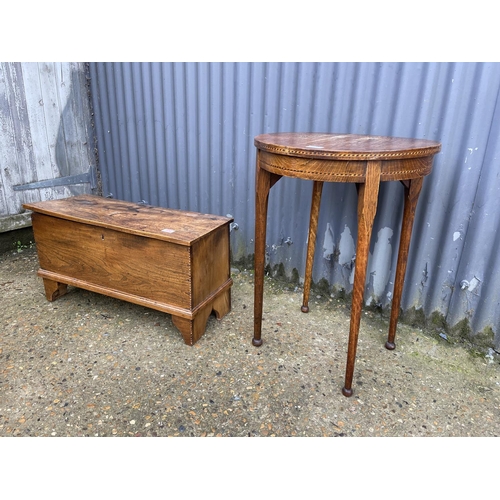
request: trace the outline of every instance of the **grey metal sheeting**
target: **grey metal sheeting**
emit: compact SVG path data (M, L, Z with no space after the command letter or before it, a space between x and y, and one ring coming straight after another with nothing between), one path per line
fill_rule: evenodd
M433 174L426 178L417 212L402 307L422 310L427 318L437 311L450 326L467 321L473 334L491 328L495 333L495 346L500 344L499 286L500 280L499 242L500 184L499 177L500 63L317 63L91 63L91 83L104 194L126 200L217 214L234 216L238 229L232 231L232 257L236 261L253 254L255 166L254 136L264 132L301 131L367 134L433 139L442 142L442 152L435 157ZM323 192L313 277L316 283L324 277L334 290L351 291L357 227L355 187L349 184L326 184ZM285 178L271 190L267 241L270 268L282 264L289 277L295 268L303 278L312 182ZM396 182L382 185L371 247L365 298L368 304L390 305L397 252L402 206L402 186Z

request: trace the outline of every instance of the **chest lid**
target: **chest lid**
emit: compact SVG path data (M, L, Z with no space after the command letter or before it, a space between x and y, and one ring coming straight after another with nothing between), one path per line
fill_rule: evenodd
M190 246L205 235L220 227L233 221L232 218L208 214L178 210L128 202L91 195L80 195L57 200L50 200L24 204L23 208L39 213L59 218L116 230L128 233L171 242L186 246Z

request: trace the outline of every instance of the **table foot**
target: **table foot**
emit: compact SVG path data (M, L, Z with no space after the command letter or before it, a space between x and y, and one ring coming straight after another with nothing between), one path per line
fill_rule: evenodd
M353 395L353 391L352 389L348 389L344 387L342 390L342 394L346 397L351 397Z
M301 308L301 312L306 313L310 312L309 311L309 307L306 305L302 305Z
M252 340L252 344L257 347L259 347L263 344L263 340L261 339L257 339L253 338Z
M396 346L394 342L389 342L388 340L385 344L386 349L390 350L394 350Z
M196 315L192 320L172 315L171 319L175 327L179 330L182 335L186 345L193 346L201 337L205 331L208 319L212 310L212 304L208 304L198 311Z
M52 302L59 298L67 293L67 284L55 281L43 277L43 281L46 297L48 301Z

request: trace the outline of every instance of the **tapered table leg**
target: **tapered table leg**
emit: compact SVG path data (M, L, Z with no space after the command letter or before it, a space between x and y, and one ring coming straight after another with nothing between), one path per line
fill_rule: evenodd
M271 173L259 167L259 152L257 156L256 181L255 216L254 282L254 336L252 342L253 346L262 346L261 334L263 303L264 269L265 269L265 253L266 233L268 202L270 188L282 177Z
M423 183L423 176L409 181L404 184L404 209L401 232L396 272L391 312L388 339L384 347L390 350L395 349L395 337L400 308L401 298L406 270L412 230L416 208L419 196Z
M309 308L308 304L310 292L316 240L319 213L323 186L323 182L314 180L311 207L308 241L306 264L304 281L303 302L301 311L305 313L309 312Z
M358 233L354 281L352 299L350 328L344 388L341 390L344 396L349 397L353 394L352 385L359 330L366 278L366 273L372 229L377 207L381 168L381 161L368 161L365 183L360 185L358 191Z

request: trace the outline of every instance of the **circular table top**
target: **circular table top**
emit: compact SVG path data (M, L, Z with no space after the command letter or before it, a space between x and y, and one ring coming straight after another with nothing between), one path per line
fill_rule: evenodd
M272 133L255 136L254 143L258 149L272 153L289 156L293 156L345 160L389 160L411 158L416 158L434 155L441 150L441 143L429 140L393 137L347 134L313 133Z

